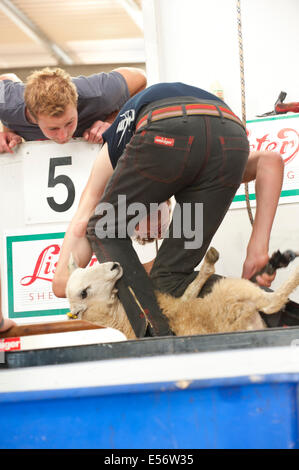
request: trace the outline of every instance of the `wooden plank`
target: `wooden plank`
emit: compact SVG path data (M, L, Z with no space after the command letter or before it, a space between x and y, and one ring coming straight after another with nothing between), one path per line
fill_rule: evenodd
M66 321L56 322L41 323L20 325L14 326L8 330L0 333L0 338L18 337L25 336L46 334L55 333L70 332L84 330L99 329L104 327L102 327L94 324L87 321L79 320L70 320Z

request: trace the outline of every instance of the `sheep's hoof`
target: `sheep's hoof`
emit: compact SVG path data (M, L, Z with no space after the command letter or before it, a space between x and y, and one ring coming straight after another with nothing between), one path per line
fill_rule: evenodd
M69 319L77 319L78 315L79 314L75 314L71 312L69 312L66 314Z
M208 251L205 256L205 260L210 264L214 264L218 261L219 257L219 253L214 247L210 247Z

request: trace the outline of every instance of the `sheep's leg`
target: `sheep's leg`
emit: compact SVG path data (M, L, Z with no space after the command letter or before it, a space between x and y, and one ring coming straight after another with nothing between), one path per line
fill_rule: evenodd
M266 314L271 314L277 312L284 307L288 300L289 296L299 284L299 268L297 268L291 275L287 281L273 293L264 293L266 303L259 309Z
M219 258L219 253L215 248L211 247L206 254L204 260L197 276L193 281L186 289L184 293L180 299L183 301L187 301L191 299L197 298L198 294L205 283L210 276L215 273L215 268L214 264L216 263Z

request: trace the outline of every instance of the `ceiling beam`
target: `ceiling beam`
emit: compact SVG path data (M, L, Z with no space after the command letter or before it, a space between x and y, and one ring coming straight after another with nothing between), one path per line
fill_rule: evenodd
M143 16L142 11L139 6L138 6L134 0L118 0L119 2L129 15L142 32L144 31L143 22Z
M6 16L10 18L22 31L34 40L41 44L44 48L48 50L51 55L54 56L58 63L64 65L72 65L74 62L72 58L58 45L53 41L25 14L17 7L13 4L12 0L0 0L0 8Z

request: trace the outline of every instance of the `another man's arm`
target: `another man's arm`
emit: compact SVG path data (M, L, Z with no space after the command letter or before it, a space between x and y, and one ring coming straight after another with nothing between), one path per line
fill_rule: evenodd
M127 84L128 89L130 97L134 96L145 88L147 84L147 81L145 73L142 69L129 67L119 67L121 68L114 69L113 72L117 72L121 74L124 78ZM102 135L110 126L118 113L118 111L115 111L108 116L105 121L97 121L88 129L83 133L83 138L90 143L102 143Z
M103 193L107 183L113 172L108 150L108 146L106 143L101 149L95 161L87 183L81 196L78 208L72 220L69 225L65 235L54 277L52 287L54 294L58 297L65 297L65 290L69 275L68 266L71 253L77 265L84 268L90 261L92 254L91 248L85 235L87 226L89 219L93 214L98 203Z
M113 70L119 73L125 78L128 88L130 96L131 97L135 95L141 91L146 87L147 83L147 79L145 73L142 69L137 68L125 67L121 67Z
M85 130L83 134L83 138L90 143L102 143L103 141L102 136L104 132L108 129L113 122L119 111L115 111L108 116L105 121L100 121L102 120L95 121L91 127Z
M0 332L3 332L11 328L11 327L16 325L16 323L12 320L7 318L3 318L2 312L1 299L1 279L0 282Z
M17 145L22 142L22 137L18 135L9 129L0 122L0 153L13 153L13 148ZM0 75L0 80L10 80L14 82L18 82L22 81L16 75L12 73L10 73L6 74Z
M17 75L13 73L8 73L0 75L0 80L10 80L14 82L21 82L21 81Z
M272 152L252 152L249 157L243 178L244 183L255 180L256 206L255 217L249 242L247 248L246 258L243 267L242 277L248 279L261 270L267 263L269 259L269 243L271 231L279 200L283 181L284 163L280 154ZM276 275L271 276L264 274L257 277L257 282L261 285L269 287L274 279Z

